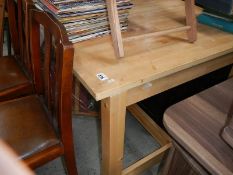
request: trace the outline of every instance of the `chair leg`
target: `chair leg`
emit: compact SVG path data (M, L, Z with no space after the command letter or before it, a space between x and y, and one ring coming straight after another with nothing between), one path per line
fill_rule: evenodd
M121 32L120 24L119 20L117 7L116 2L116 0L107 0L106 3L107 5L108 17L110 25L112 39L113 45L115 52L115 53L118 58L123 57L124 57L124 53L122 37Z
M197 40L197 30L195 12L195 4L194 0L185 0L185 4L186 18L186 24L191 27L187 32L189 42L193 42Z
M64 154L63 156L65 165L68 175L78 175L76 164L75 157L74 147L73 140L72 127L66 130L66 136L64 136L63 137ZM66 139L64 139L64 137L66 137Z

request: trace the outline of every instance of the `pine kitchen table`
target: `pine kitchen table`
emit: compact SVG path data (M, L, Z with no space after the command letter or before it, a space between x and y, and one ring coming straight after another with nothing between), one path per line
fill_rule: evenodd
M134 7L130 12L129 21L129 28L127 32L123 32L123 39L131 36L131 40L124 40L125 57L118 59L115 56L110 36L90 40L74 44L75 50L73 69L74 74L96 100L101 102L101 114L102 146L102 174L107 175L129 174L134 171L123 170L122 166L126 108L142 100L198 77L228 65L233 64L233 35L221 31L210 27L198 24L197 27L198 32L197 37L197 41L193 43L189 43L185 32L183 31L173 33L158 37L154 36L148 36L132 39L132 37L144 33L148 33L185 25L185 17L184 2L179 0L132 0ZM196 14L200 13L200 9L196 7Z

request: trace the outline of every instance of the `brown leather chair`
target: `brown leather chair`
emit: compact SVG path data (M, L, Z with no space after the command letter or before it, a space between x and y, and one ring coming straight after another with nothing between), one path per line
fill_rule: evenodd
M21 22L21 24L24 20L23 16L20 18L16 18L17 9L17 5L14 0L7 0L7 5L9 25L10 32L11 36L12 44L14 52L14 56L8 56L0 57L0 101L2 101L19 97L29 94L33 93L33 87L32 82L30 76L32 72L31 71L31 65L30 60L28 55L26 56L21 54L21 52L19 43L20 37L19 39L19 34L21 35L23 34L19 33L23 31L18 30L17 20ZM24 43L21 43L22 48L27 48L29 42L26 34ZM18 11L22 11L19 8Z
M71 98L72 90L72 80L73 58L74 51L72 45L68 40L67 35L63 34L64 28L52 16L40 11L33 9L30 13L31 17L30 22L30 39L31 57L35 89L36 93L35 94L12 100L0 102L0 137L12 147L18 154L31 168L35 168L43 164L60 156L64 158L67 170L70 175L76 175L77 173L74 152L72 129L72 118L71 114L72 110L72 102ZM45 36L45 43L44 47L46 55L41 59L40 48L40 25L44 26Z

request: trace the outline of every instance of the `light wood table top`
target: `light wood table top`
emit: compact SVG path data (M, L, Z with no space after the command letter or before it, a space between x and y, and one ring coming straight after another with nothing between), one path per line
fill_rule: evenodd
M124 42L126 56L121 59L116 59L110 36L107 36L75 44L74 71L74 73L82 83L86 87L96 100L100 100L105 98L128 90L150 81L157 79L211 60L215 58L233 51L233 35L221 31L213 28L202 25L198 25L198 40L193 44L188 42L184 31L175 33L160 37L151 37ZM123 36L130 36L181 26L185 24L185 19L184 2L179 0L148 0L145 4L144 0L132 0L134 7L130 12L129 21L129 30L123 33ZM107 81L100 81L95 75L99 73L103 73L110 79ZM196 13L199 13L199 8Z

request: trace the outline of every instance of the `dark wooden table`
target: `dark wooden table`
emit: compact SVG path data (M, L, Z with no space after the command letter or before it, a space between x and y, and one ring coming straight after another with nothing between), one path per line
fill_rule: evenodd
M200 163L204 167L212 174L221 174L228 175L233 174L233 151L231 147L221 138L221 132L225 124L229 110L233 100L233 77L200 93L184 100L172 106L165 112L164 119L164 124L166 128L176 141Z

